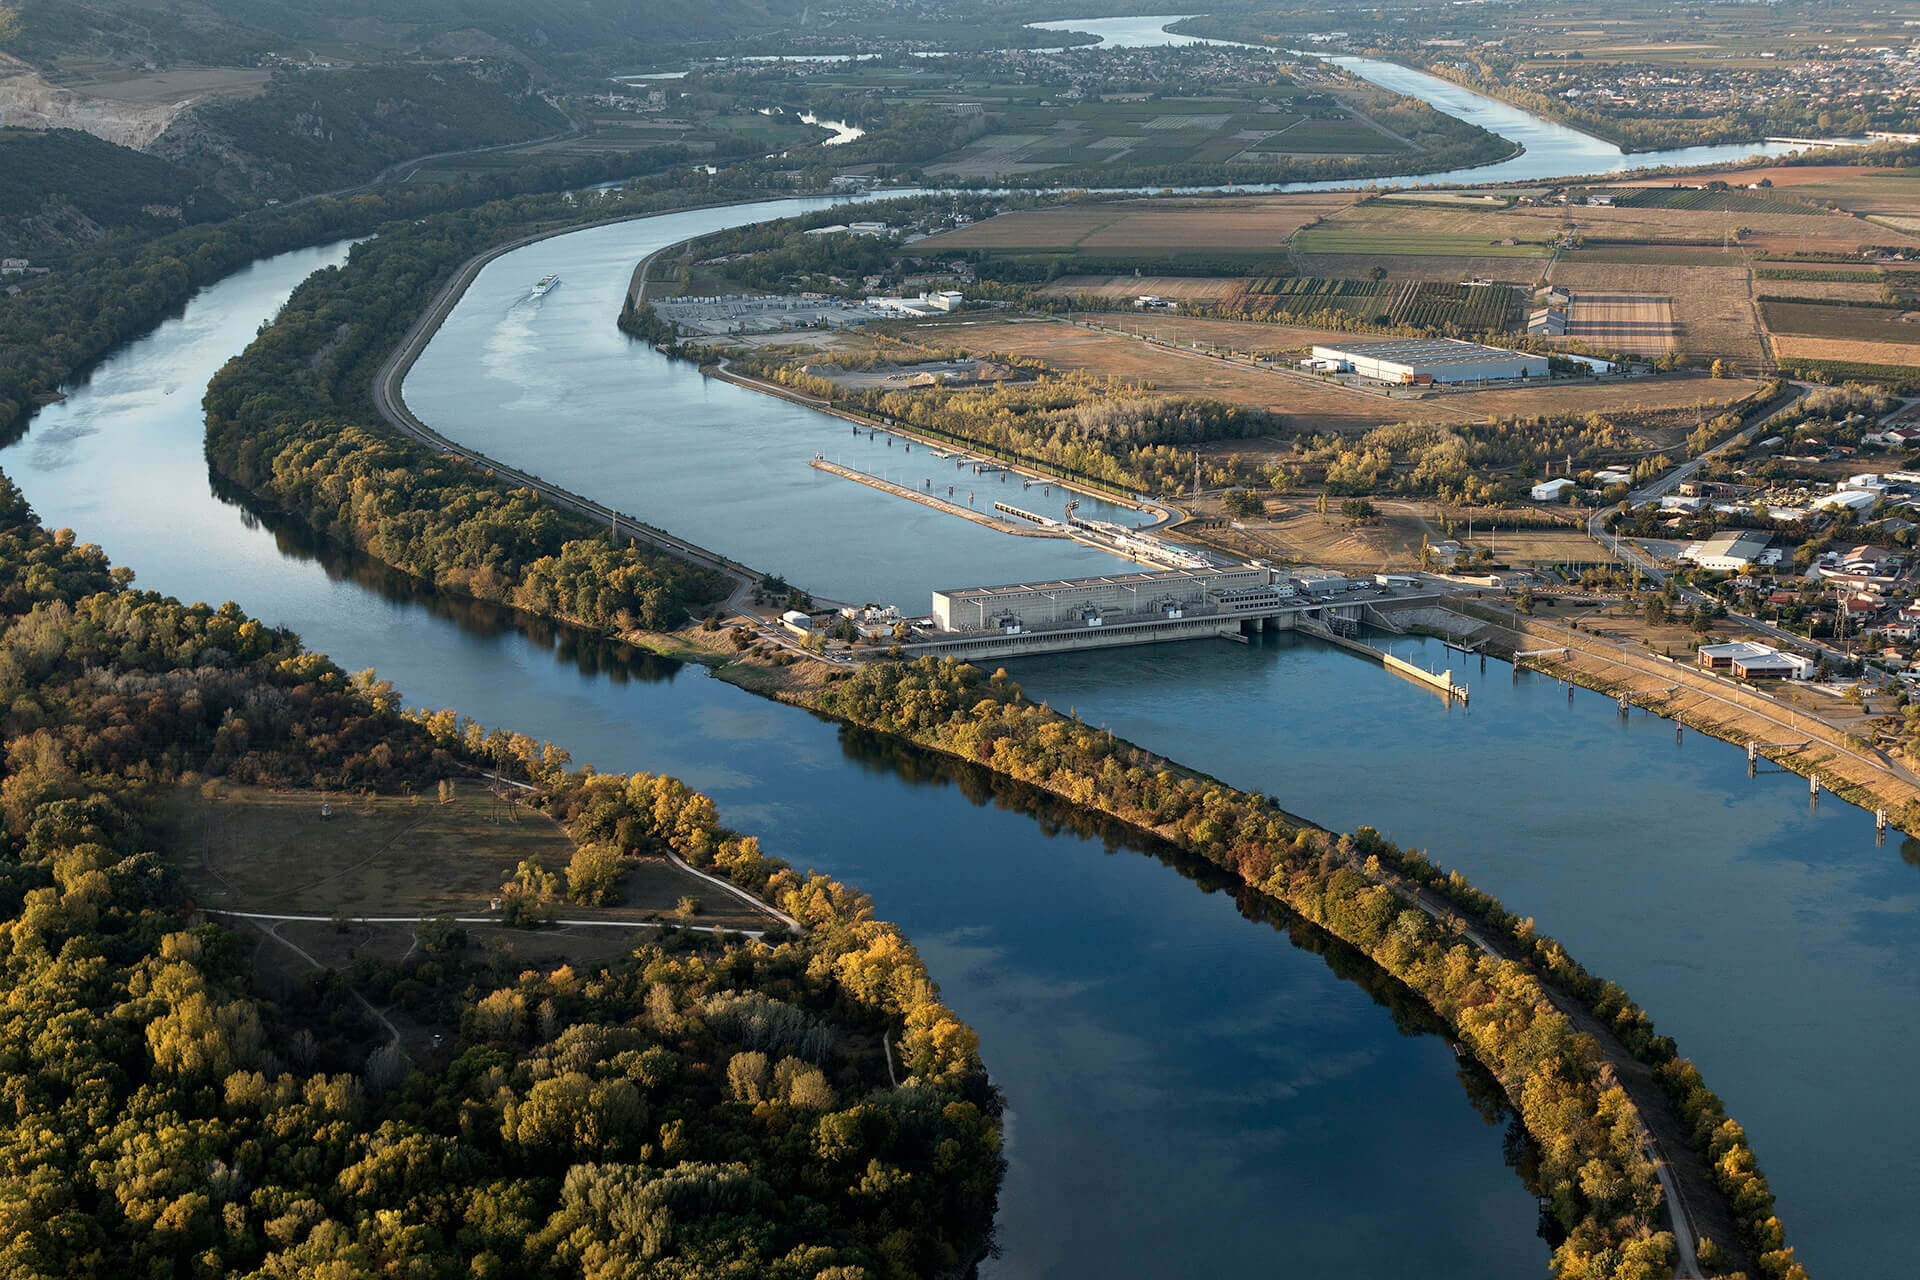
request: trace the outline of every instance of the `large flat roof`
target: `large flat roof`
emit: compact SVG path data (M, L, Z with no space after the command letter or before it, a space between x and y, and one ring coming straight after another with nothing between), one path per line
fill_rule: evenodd
M1412 365L1457 365L1502 362L1519 358L1539 360L1543 357L1461 340L1444 339L1401 339L1347 344L1327 343L1315 344L1320 348L1341 352L1350 358L1357 356L1375 360Z
M1061 590L1103 586L1120 586L1137 587L1196 580L1261 571L1250 566L1224 569L1188 569L1158 570L1070 579L1061 579L998 585L936 590L933 594L955 600L984 598L1022 594L1043 594Z

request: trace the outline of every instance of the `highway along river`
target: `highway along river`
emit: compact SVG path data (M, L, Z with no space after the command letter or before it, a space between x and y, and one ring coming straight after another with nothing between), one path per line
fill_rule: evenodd
M200 391L302 277L342 256L337 247L270 258L202 292L180 316L109 360L0 456L50 526L70 526L137 570L141 585L193 600L234 600L352 668L375 665L418 705L446 706L565 745L580 764L675 773L714 797L727 821L761 836L771 851L872 892L879 913L908 929L953 1006L980 1032L984 1059L1009 1100L1009 1163L991 1277L1270 1275L1279 1257L1297 1274L1535 1280L1546 1268L1534 1201L1508 1163L1508 1121L1473 1072L1350 953L1242 914L1229 891L1203 891L1174 866L967 778L683 667L434 596L365 565L315 556L298 533L274 529L213 492L203 458ZM751 555L812 585L925 580L963 562L952 546L976 527L954 518L918 527L920 507L891 499L849 516L866 489L843 481L809 488L807 467L783 462L769 472L796 480L785 500L754 491L751 471L709 500L722 524L732 503L766 521L784 556ZM623 344L598 363L576 359L572 374L623 405L616 449L575 436L576 421L554 411L518 421L532 457L593 462L592 448L611 448L581 489L646 447L642 425L708 405L700 447L717 451L772 418L811 432L798 410L673 370L680 400L635 400L634 377L659 357ZM493 308L496 325L535 333L573 298L597 307L597 327L612 331L614 312L588 288L567 240L550 245L543 272L503 264L522 288L550 268L568 281L530 318ZM975 569L1053 545L982 532ZM628 227L626 246L686 234L683 222ZM476 363L497 359L476 335Z

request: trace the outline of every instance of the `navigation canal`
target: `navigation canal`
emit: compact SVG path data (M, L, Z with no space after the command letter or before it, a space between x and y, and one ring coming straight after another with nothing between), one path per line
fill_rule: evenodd
M1082 515L1139 524L1140 513L999 473L979 475L902 438L868 437L841 419L698 373L692 364L670 360L614 326L631 271L640 257L693 235L828 207L830 201L794 199L677 214L569 234L508 253L485 267L407 376L402 393L413 413L466 446L647 520L696 543L845 603L893 603L909 614L926 614L933 588L1097 573L1130 567L1129 562L1071 541L1011 536L809 467L815 453L920 490L933 481L939 495L988 513L997 499L1058 519L1069 497L1080 496ZM562 283L540 299L528 297L532 282L554 272Z
M714 797L726 821L761 836L769 850L863 888L920 946L949 1003L980 1032L984 1059L1009 1100L1009 1164L991 1278L1268 1274L1279 1256L1301 1273L1534 1279L1546 1266L1533 1200L1507 1162L1507 1119L1445 1043L1368 979L1367 963L1309 931L1296 943L1269 922L1245 919L1228 891L1203 892L1174 867L989 787L714 680L705 673L421 592L409 582L342 558L315 559L298 533L275 530L213 491L203 458L200 389L304 276L342 256L338 247L270 258L202 292L182 315L113 357L0 453L0 462L52 527L69 526L139 572L139 585L195 600L233 600L353 669L373 664L417 705L447 707L565 745L582 765L674 773ZM922 576L971 525L947 519L924 541L897 536L912 504L891 502L841 542L815 536L825 503L801 490L786 509L761 495L793 549L778 565L816 585L834 562L895 557ZM773 406L742 393L736 412L745 423ZM548 448L584 459L581 444L553 431ZM987 534L1015 551L1032 541ZM702 393L690 366L678 375Z

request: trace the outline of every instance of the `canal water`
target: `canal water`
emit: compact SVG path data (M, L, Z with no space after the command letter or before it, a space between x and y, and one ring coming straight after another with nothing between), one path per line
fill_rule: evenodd
M428 593L373 565L316 553L299 531L273 527L219 493L203 462L199 390L306 274L343 256L338 246L269 258L200 293L181 315L110 359L0 454L0 462L52 527L71 527L138 571L139 585L193 600L233 600L351 668L375 666L418 706L445 706L558 743L598 769L672 772L715 798L726 822L761 836L769 850L871 892L879 914L906 927L953 1006L979 1033L986 1064L1008 1098L1009 1166L990 1277L1266 1275L1280 1256L1301 1274L1537 1278L1546 1263L1533 1200L1507 1160L1521 1151L1486 1087L1364 961L1315 933L1244 915L1233 894L1021 796L728 686L705 673ZM972 526L947 517L924 538L897 536L921 508L889 500L858 521L842 514L846 542L806 535L815 493L801 492L792 508L758 507L783 523L792 553L778 563L810 585L874 556L896 560L902 580L925 581ZM585 457L587 445L554 431L549 456ZM681 370L695 403L720 391ZM742 398L741 424L776 406ZM993 534L992 547L1051 546Z
M882 433L870 439L841 419L701 374L620 332L614 324L635 262L649 252L697 234L827 207L816 198L694 211L574 233L507 253L484 268L404 381L403 396L416 415L465 445L618 508L764 572L777 573L833 600L894 604L910 615L927 614L932 589L1099 573L1131 567L1130 562L1072 541L1008 535L809 466L815 454L940 497L989 513L995 500L1058 519L1068 498L1079 497L1081 516L1141 524L1140 512L1005 474L977 475L927 447ZM561 284L539 300L528 296L534 280L558 273Z

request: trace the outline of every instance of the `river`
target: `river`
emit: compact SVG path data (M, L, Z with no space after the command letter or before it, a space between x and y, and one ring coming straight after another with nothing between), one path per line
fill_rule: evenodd
M1299 50L1298 56L1320 58L1380 87L1424 100L1439 109L1522 145L1525 151L1501 162L1435 173L1376 179L1368 183L1349 180L1285 184L1249 184L1245 190L1306 190L1372 186L1395 187L1554 180L1569 177L1613 173L1649 167L1721 164L1759 156L1780 156L1801 149L1789 144L1759 142L1626 153L1614 144L1426 73L1380 59L1319 53ZM1257 50L1263 47L1170 32L1164 28L1194 15L1150 16L1062 20L1029 25L1048 30L1085 32L1101 36L1100 44L1086 48L1129 48L1204 44Z
M987 796L982 786L686 669L428 595L371 568L323 558L214 493L201 454L200 390L301 277L341 257L339 246L267 259L202 292L181 315L109 360L0 456L50 526L69 525L139 570L141 584L192 599L233 599L351 667L375 664L418 705L446 705L566 745L583 764L679 773L776 852L864 887L917 940L952 1005L981 1032L984 1057L1011 1102L999 1277L1267 1272L1279 1256L1300 1273L1537 1276L1543 1263L1530 1200L1503 1160L1504 1119L1486 1122L1468 1101L1445 1043L1383 1013L1349 959L1329 962L1243 919L1230 893L1199 893L1169 864ZM1470 716L1346 655L1306 642L1196 644L1019 663L1032 692L1337 827L1369 822L1467 872L1631 991L1698 1062L1753 1136L1792 1236L1817 1274L1902 1275L1920 1129L1906 1100L1904 1066L1916 1057L1915 888L1898 836L1876 849L1867 818L1830 798L1810 813L1798 778L1745 779L1742 753L1646 717L1621 724L1606 701L1477 669ZM1094 571L1118 563L1085 547L1004 536L812 471L803 462L818 449L882 470L927 468L810 411L707 379L619 336L611 324L628 268L648 249L702 230L821 206L782 201L583 231L506 255L483 272L405 384L413 409L449 435L836 598L917 604L931 586ZM526 286L551 270L564 284L536 303Z
M266 259L201 292L179 316L109 359L0 454L0 461L52 527L72 527L139 571L139 584L192 600L234 600L352 668L375 665L417 705L445 706L567 746L580 764L675 773L714 797L726 821L760 835L769 850L872 892L879 913L908 929L956 1011L980 1032L984 1060L1009 1101L1009 1161L991 1278L1267 1274L1281 1257L1301 1272L1534 1280L1545 1267L1534 1202L1507 1163L1508 1127L1442 1040L1363 982L1369 967L1309 930L1304 947L1243 916L1230 892L1202 892L1170 864L952 778L934 761L899 753L681 666L423 592L371 566L313 555L300 535L276 531L214 492L203 457L199 390L304 276L343 257L339 246ZM761 478L745 471L714 505L752 498L788 545L778 564L809 584L926 577L975 526L944 517L915 537L899 537L922 509L785 464L791 507L750 491ZM678 368L666 370L706 412L708 450L768 417L801 431L810 415ZM594 456L563 418L534 418L552 455ZM978 531L988 547L1015 556L1052 544ZM807 533L815 509L836 510L840 540ZM628 370L658 357L621 343L608 367ZM681 223L626 228L635 238L684 235ZM855 570L852 562L898 558L901 569ZM466 302L514 325L481 291Z
M1310 644L1257 647L1202 643L1017 663L1016 673L1033 694L1338 828L1369 822L1457 867L1558 938L1596 971L1618 979L1701 1066L1748 1132L1781 1198L1781 1213L1810 1264L1858 1277L1887 1276L1907 1206L1920 1190L1920 1121L1904 1105L1903 1065L1920 1057L1920 986L1906 964L1920 942L1920 895L1897 834L1876 849L1869 817L1831 798L1809 815L1804 781L1788 776L1747 781L1742 751L1689 732L1676 752L1670 723L1634 719L1623 732L1605 700L1512 686L1498 665L1480 677L1471 715L1448 714L1419 690L1346 655ZM841 599L885 599L920 609L932 586L1024 579L1035 563L1098 553L1008 538L848 483L811 476L798 457L852 432L840 421L719 383L624 340L611 328L626 265L655 246L732 217L774 216L786 203L581 232L516 251L489 265L404 385L413 410L448 435ZM549 270L586 276L589 290L551 293L533 320L511 298Z

